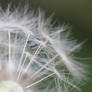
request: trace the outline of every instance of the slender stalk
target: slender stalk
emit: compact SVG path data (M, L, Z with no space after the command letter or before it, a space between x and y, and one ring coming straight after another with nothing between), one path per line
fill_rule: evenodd
M59 55L57 55L54 57L42 67L30 77L32 78L42 71L45 67L46 69L46 65L47 67L52 61L53 63L53 60Z
M43 78L42 78L39 80L25 87L28 88L29 88L37 84L50 77L54 75L56 73L53 73L49 75Z
M21 74L21 78L25 75L28 70L30 66L33 62L34 60L40 52L42 50L43 46L43 44L41 42L39 46L37 49L34 54L30 60L30 61L25 69L23 74ZM44 43L44 45L48 42L47 39ZM17 80L19 79L18 77ZM19 76L19 75L18 74L18 76Z
M29 33L26 39L25 45L24 45L22 54L19 61L19 65L17 71L18 72L21 66L22 61L25 51L27 44L27 43L29 39L30 35Z
M9 40L8 44L9 44L8 48L9 54L9 65L11 62L11 34L9 30L8 32L8 36Z

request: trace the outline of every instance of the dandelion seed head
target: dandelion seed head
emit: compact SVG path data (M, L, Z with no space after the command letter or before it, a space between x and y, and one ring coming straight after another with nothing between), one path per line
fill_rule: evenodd
M54 90L58 92L60 92L60 90L64 92L69 89L72 88L79 90L79 89L76 84L75 85L76 80L81 81L84 77L85 79L85 69L83 65L74 59L71 55L76 49L80 48L80 45L76 45L76 41L70 40L70 39L67 34L63 33L65 32L65 27L63 26L53 27L53 25L51 22L51 18L49 18L45 19L44 14L43 12L39 11L40 12L36 15L35 16L33 12L27 12L27 10L22 11L22 12L17 9L13 11L10 10L10 7L9 7L5 10L4 11L1 7L0 10L0 75L0 92L3 90L2 92L11 92L12 88L17 89L17 92L51 92ZM12 91L15 92L15 90Z

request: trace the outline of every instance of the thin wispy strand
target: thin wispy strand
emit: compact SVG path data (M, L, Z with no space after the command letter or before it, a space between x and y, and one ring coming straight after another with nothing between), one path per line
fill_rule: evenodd
M81 44L77 44L75 40L71 40L69 35L68 33L70 32L66 32L66 26L60 26L54 27L54 26L51 22L51 17L47 18L45 18L45 16L43 12L40 11L37 13L35 15L33 11L26 10L26 6L24 10L23 10L16 8L12 12L10 7L9 7L5 10L4 11L1 7L0 10L0 92L51 92L69 92L73 90L80 90L78 86L81 81L85 79L85 69L83 64L77 61L73 58L72 53L73 53L79 49L80 49Z

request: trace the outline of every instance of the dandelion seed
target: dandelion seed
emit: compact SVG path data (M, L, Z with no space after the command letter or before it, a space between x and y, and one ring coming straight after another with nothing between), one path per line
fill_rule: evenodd
M76 84L77 81L81 81L85 77L84 73L85 73L84 67L83 65L72 58L71 53L75 51L76 49L80 48L80 45L77 45L74 41L70 41L68 37L66 35L68 34L64 34L65 29L64 26L60 27L53 27L51 23L51 19L50 18L46 19L44 18L44 14L40 11L39 14L34 16L35 15L31 12L32 13L27 12L27 10L22 11L22 12L16 9L14 11L10 11L10 7L8 7L5 12L1 7L0 10L0 92L53 92L63 92L71 88L79 90L79 89ZM64 37L62 39L60 38L63 33Z

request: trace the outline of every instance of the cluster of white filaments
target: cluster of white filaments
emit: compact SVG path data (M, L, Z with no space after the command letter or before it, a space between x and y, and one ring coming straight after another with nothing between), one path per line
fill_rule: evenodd
M32 11L30 12L25 9L24 11L20 11L16 9L14 11L10 11L10 7L4 11L0 8L0 92L55 92L68 92L71 88L79 90L79 88L74 84L77 79L79 81L84 78L84 72L82 64L81 64L75 60L73 58L71 54L80 47L80 45L76 45L76 41L71 41L65 31L65 27L64 26L60 27L55 27L51 24L51 20L50 18L46 19L44 18L44 14L41 12L35 15Z

